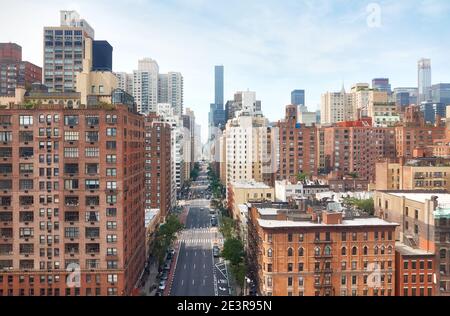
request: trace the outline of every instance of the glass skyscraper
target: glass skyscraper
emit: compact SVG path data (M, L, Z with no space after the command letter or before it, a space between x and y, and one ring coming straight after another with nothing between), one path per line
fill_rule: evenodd
M305 90L295 90L291 92L291 104L294 105L305 105Z
M223 109L224 101L224 66L215 66L215 102L216 106L221 106Z
M435 103L442 103L445 105L450 105L450 84L448 83L440 83L442 84L437 84L432 86L432 101Z
M431 99L431 83L432 79L431 74L431 60L429 59L421 59L418 63L418 103L420 104L425 101L430 101Z

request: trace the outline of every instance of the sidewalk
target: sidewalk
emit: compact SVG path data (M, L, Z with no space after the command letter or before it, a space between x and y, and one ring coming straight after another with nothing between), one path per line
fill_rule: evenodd
M156 262L153 262L151 266L150 267L149 275L147 276L145 284L143 288L142 287L142 292L147 296L154 296L158 288L158 282L157 278L158 274L158 266ZM154 285L154 289L150 289L153 287Z
M175 254L173 258L171 263L171 267L169 272L168 279L165 290L164 291L164 296L169 296L171 291L172 286L175 273L176 267L177 262L180 249L180 244L177 240L175 247L174 246L175 252Z

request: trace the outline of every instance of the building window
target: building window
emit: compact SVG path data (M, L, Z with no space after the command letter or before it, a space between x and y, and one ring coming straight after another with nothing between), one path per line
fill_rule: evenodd
M75 131L65 131L64 134L64 140L67 141L78 141L79 139L79 132Z
M267 252L267 256L270 257L272 257L273 253L273 251L270 247Z
M304 255L304 248L300 247L298 250L298 255L299 257L303 257Z
M292 248L288 248L288 249L287 253L288 257L292 257L293 255L293 249Z
M345 256L346 254L347 247L346 249L346 247L342 247L341 251L341 255Z
M20 115L19 118L19 122L20 126L28 126L33 125L33 116L24 115Z

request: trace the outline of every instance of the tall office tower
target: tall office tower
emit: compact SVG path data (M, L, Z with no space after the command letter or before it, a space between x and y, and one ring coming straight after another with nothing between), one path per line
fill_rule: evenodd
M195 156L194 158L196 162L199 161L201 161L203 158L203 146L201 136L201 125L199 124L195 124L195 130L194 134L195 134L194 138L195 150Z
M332 124L340 122L349 121L353 119L354 115L353 111L352 96L351 92L347 94L343 86L341 92L328 92L322 95L321 100L321 124Z
M293 90L291 93L291 104L299 106L305 106L305 90Z
M92 44L92 71L103 71L112 72L113 66L113 47L106 41L94 40Z
M163 121L155 113L151 113L145 117L145 150L146 154L145 173L145 201L146 209L158 209L163 220L168 215L172 205L172 192L171 188L172 178L171 136L172 128L169 123Z
M42 81L42 69L34 64L22 60L22 47L14 43L0 43L0 95L14 95L16 87L25 87L29 89L33 83Z
M420 110L423 114L425 122L433 125L437 123L438 116L441 119L446 117L446 105L442 103L426 102L422 102L420 105Z
M420 59L418 62L418 103L431 100L432 73L431 70L431 59Z
M135 99L139 112L143 114L147 114L150 112L157 112L158 96L158 87L159 67L156 61L149 58L145 58L138 61L138 70L134 70L133 89L133 95Z
M215 102L210 105L210 110L208 119L209 131L209 139L212 140L214 131L214 128L222 127L226 124L226 120L224 106L224 66L215 66L215 75L214 79L215 93Z
M75 91L76 83L76 73L82 71L82 62L85 57L91 58L93 56L85 56L85 42L86 38L94 39L94 30L85 20L80 18L79 14L75 11L60 11L61 21L60 26L54 27L44 27L44 37L43 41L44 51L44 68L43 83L49 88L49 92L71 92Z
M276 123L279 130L279 165L277 169L277 179L280 180L296 180L298 175L302 173L310 175L317 175L316 146L316 126L309 127L298 123L297 113L297 109L295 105L287 105L285 119Z
M392 92L391 85L388 78L376 78L372 80L372 89L384 92L390 93Z
M127 92L128 94L133 95L133 85L134 75L123 72L118 72L120 73L116 73L116 75L118 79L118 88L119 88Z
M399 110L403 110L407 107L411 105L417 105L418 97L418 88L408 87L400 87L394 89L394 96L396 104Z
M445 105L450 105L450 84L448 83L439 83L441 84L436 84L432 86L432 99L433 103L441 103Z
M10 295L50 296L131 295L145 264L144 194L144 120L136 111L132 104L115 104L115 100L119 99L115 92L106 99L111 106L105 107L101 103L95 106L72 109L70 105L78 106L81 100L79 93L32 92L15 96L21 100L17 104L23 106L1 109L0 120L4 126L1 133L6 136L0 146L0 173L7 175L0 180L1 193L0 228L0 292ZM71 287L66 281L67 272L80 268L80 286ZM29 102L37 104L33 109L26 109L23 105Z
M215 103L218 107L220 104L223 108L224 102L224 66L215 66Z

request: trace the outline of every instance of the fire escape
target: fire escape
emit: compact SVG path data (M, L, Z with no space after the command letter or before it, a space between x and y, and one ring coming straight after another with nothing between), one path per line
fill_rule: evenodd
M316 292L319 291L319 296L330 296L334 295L334 289L332 283L332 268L331 264L332 254L332 249L331 247L332 243L332 239L326 240L321 240L316 238L314 241L314 253L315 263L314 272L315 280L314 285ZM317 282L317 278L319 278L319 282Z

